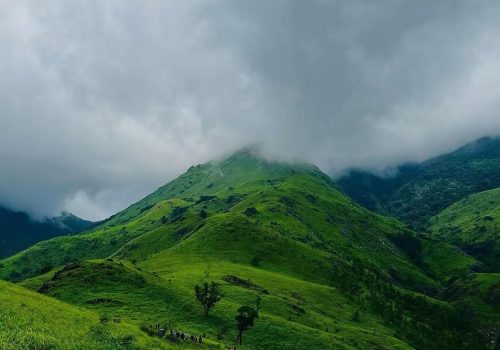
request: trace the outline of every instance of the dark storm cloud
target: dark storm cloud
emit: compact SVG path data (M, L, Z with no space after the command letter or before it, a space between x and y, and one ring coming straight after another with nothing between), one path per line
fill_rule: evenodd
M500 132L500 59L500 3L493 1L255 1L94 1L0 2L0 202L42 215L67 209L89 218L101 218L122 208L193 165L250 144L260 144L267 156L310 161L333 174L355 165L381 170L403 161L423 159L483 135Z

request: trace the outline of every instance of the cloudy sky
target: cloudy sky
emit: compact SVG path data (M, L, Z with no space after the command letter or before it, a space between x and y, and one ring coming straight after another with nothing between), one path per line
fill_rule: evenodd
M331 174L353 166L381 170L404 161L422 160L481 136L500 133L500 1L437 1L359 0L333 1L272 0L58 1L0 1L0 204L45 216L67 209L85 218L101 219L119 210L183 172L188 167L231 152L248 144L259 144L268 156L313 162Z

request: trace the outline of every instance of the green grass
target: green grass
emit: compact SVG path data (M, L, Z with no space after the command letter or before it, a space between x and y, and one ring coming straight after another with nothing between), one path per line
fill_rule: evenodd
M478 193L469 196L445 209L439 214L431 219L430 224L430 230L433 236L457 245L484 262L485 268L490 271L499 271L500 267L500 188Z
M109 322L105 324L101 323L97 313L71 305L30 291L24 288L0 281L0 348L4 350L47 350L51 349L64 350L104 350L127 349L170 349L178 347L161 340L148 336L136 327L123 321L119 323Z
M334 288L272 273L263 270L221 262L208 262L186 266L180 261L169 260L169 269L159 271L157 276L140 270L130 263L114 260L84 262L66 270L55 279L53 273L22 283L31 288L45 284L44 293L62 300L125 320L132 324L166 324L170 327L198 334L207 333L208 341L225 345L233 343L236 335L234 317L240 305L254 305L257 294L262 298L262 308L256 326L245 335L246 346L250 348L270 348L278 342L283 349L294 349L298 340L305 345L334 349L369 348L373 346L381 348L408 349L407 345L393 337L393 331L381 325L380 320L368 313L361 311L361 321L355 322L351 320L353 314L358 308ZM205 280L215 280L222 284L223 301L214 308L208 318L203 317L201 306L195 301L193 293L194 285ZM249 279L267 292L259 292L226 282L223 277L237 272L240 278ZM225 329L225 340L216 340L221 329Z

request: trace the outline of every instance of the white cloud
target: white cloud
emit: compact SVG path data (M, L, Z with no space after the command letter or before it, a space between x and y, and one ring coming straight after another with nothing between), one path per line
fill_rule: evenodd
M42 3L22 1L0 3L0 203L42 215L68 209L90 219L102 218L123 208L184 171L192 164L202 162L249 144L261 143L264 151L275 156L312 161L327 171L337 172L353 165L382 169L402 161L417 160L445 151L482 135L500 132L499 104L500 72L500 46L496 39L500 34L500 3L491 0L473 4L468 1L307 1L124 1L53 1Z

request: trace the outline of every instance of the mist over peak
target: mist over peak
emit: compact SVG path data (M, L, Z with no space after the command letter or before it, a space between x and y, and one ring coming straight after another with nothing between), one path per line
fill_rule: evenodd
M270 159L309 162L334 175L353 167L383 171L405 162L420 161L451 150L482 136L500 133L498 90L500 86L499 2L423 1L413 3L391 0L375 4L371 1L344 1L328 2L316 1L237 2L230 1L156 2L111 1L104 4L92 1L56 2L43 5L31 2L0 3L0 163L0 203L44 217L66 210L95 221L113 214L195 165L228 155L247 145L258 145L261 154Z

